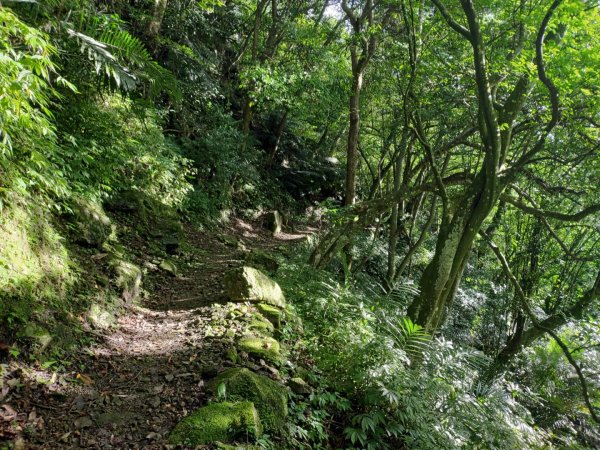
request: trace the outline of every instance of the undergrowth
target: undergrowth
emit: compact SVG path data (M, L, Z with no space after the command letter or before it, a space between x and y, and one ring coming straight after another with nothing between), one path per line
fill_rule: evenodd
M406 304L418 291L406 281L390 294L385 294L377 282L363 275L358 283L342 284L333 274L313 269L306 264L306 254L300 253L284 265L278 274L278 278L303 325L302 344L299 359L311 367L315 384L321 387L306 401L295 405L297 413L292 426L294 448L316 448L387 449L410 448L428 449L483 448L545 448L549 443L549 435L534 424L531 414L519 401L529 393L525 387L500 379L491 384L482 382L480 376L489 363L488 357L471 348L458 346L447 340L430 337L403 315Z

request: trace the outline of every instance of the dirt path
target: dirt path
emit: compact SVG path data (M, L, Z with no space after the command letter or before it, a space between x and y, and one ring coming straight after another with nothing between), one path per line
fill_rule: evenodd
M75 448L96 449L164 449L169 431L183 416L205 403L204 380L216 374L219 369L231 364L226 357L227 350L232 346L232 336L239 324L230 319L222 290L222 278L224 272L243 263L243 252L239 247L224 244L217 234L199 232L189 227L185 230L189 247L179 261L182 273L173 277L160 270L150 270L144 281L145 288L151 295L120 318L116 329L106 334L97 335L93 344L83 347L80 353L69 358L71 363L66 373L57 376L50 370L19 369L9 375L15 386L10 405L0 412L23 428L14 448L49 449ZM303 239L306 233L272 235L245 222L237 221L226 233L239 238L248 249L258 247L269 250ZM0 450L6 441L0 440Z

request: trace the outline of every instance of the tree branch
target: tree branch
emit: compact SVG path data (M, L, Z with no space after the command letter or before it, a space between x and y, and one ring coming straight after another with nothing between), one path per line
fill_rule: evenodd
M551 336L559 346L570 364L576 372L580 383L583 397L592 418L596 423L600 423L600 419L596 413L590 399L586 380L579 365L572 355L568 347L557 334L554 330L545 326L539 322L532 310L527 298L518 281L512 272L505 257L498 247L493 242L482 230L480 233L485 239L500 262L507 277L515 289L524 311L535 327L545 332Z
M450 27L467 39L471 41L472 37L471 34L467 28L457 22L451 15L444 5L438 0L432 0L432 1Z
M571 222L577 222L582 220L588 216L600 211L600 204L591 205L576 213L568 214L545 210L540 209L530 206L507 194L502 194L501 199L522 210L523 211L541 218L551 218L562 221Z

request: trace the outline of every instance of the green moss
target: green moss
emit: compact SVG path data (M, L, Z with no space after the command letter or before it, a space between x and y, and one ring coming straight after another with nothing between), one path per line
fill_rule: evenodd
M31 317L50 309L61 311L70 311L72 297L67 295L77 280L77 275L64 242L50 212L32 199L25 200L9 193L4 208L0 214L0 329L29 321Z
M110 265L116 275L116 286L120 289L122 297L128 305L132 304L138 297L140 292L142 275L141 270L135 265L116 257L110 261Z
M280 364L282 361L282 357L280 353L280 345L278 341L270 337L264 337L246 336L238 341L238 347L249 354L258 357L263 358L273 363Z
M82 198L77 198L72 201L71 207L72 213L67 216L73 241L79 244L87 246L100 248L106 241L114 237L114 228L109 218L104 211L100 202Z
M269 320L274 326L278 330L281 326L281 322L283 314L282 310L274 306L262 303L257 304L257 308L261 314Z
M254 440L262 434L262 428L257 411L253 403L248 401L237 403L226 402L210 404L194 412L185 418L174 428L169 437L170 443L190 446L207 445L218 441L225 442Z
M263 316L256 313L254 320L253 318L248 326L248 329L256 331L260 334L264 334L271 335L274 331L274 325Z
M280 307L285 307L285 298L283 292L277 283L259 270L248 266L244 266L231 270L224 275L225 290L229 298L234 301L241 301L260 302L269 304Z
M210 382L207 387L215 395L219 385L225 384L225 394L228 400L245 400L253 402L257 409L266 431L273 432L277 432L284 426L286 417L288 413L287 404L287 389L280 384L264 376L256 374L246 368L232 368L223 372Z
M216 442L213 447L217 450L261 450L261 447L256 445L252 445L240 444L233 445L225 444L220 442Z

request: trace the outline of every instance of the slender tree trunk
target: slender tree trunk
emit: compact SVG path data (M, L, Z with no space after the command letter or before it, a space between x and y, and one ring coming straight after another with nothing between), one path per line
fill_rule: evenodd
M253 115L252 100L248 94L245 97L242 112L242 136L241 151L244 152L247 147L250 133L250 129ZM260 0L257 4L257 8L255 14L252 36L251 64L253 64L257 61L258 55L258 47L259 33L261 24L262 16L268 0ZM252 86L249 89L250 92L252 90Z
M279 148L280 143L281 139L287 120L289 109L286 109L282 115L281 119L280 119L276 128L275 133L276 139L267 161L267 167L273 166L272 165L275 157Z
M363 71L357 67L356 58L357 60L356 49L352 49L353 71L353 78L352 87L349 105L349 129L347 147L347 162L345 188L345 206L354 205L356 201L356 178L358 162L358 146L360 123L360 98L363 82Z
M391 286L395 277L396 266L395 261L398 238L398 226L399 210L403 210L400 203L395 202L392 207L392 212L390 222L388 252L388 265L386 278L389 285ZM394 191L399 190L402 178L404 172L403 167L403 163L405 155L405 149L407 142L407 134L404 130L400 144L401 148L396 157L393 174L394 176Z

